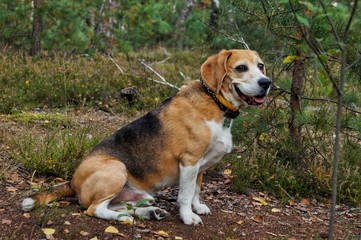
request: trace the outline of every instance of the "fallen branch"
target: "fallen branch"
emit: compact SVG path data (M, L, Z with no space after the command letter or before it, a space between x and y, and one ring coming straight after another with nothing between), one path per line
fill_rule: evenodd
M124 72L122 69L115 61L111 56L110 54L107 54L109 58L116 66L120 71L122 75Z
M140 64L142 64L144 66L156 75L161 79L161 81L152 79L151 78L147 78L147 79L155 82L158 83L169 86L170 87L174 88L178 90L180 90L180 88L170 83L162 76L156 71L148 65L142 60L138 60Z

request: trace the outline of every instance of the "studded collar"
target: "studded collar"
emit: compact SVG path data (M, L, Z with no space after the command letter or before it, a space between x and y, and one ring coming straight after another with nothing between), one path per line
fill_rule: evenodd
M228 101L222 96L221 95L216 93L207 86L202 77L201 76L200 80L203 90L213 99L221 110L225 112L224 115L225 118L233 119L237 117L240 113L238 109Z

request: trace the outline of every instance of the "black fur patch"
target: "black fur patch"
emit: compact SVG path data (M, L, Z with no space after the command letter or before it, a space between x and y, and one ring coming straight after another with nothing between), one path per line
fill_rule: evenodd
M164 146L164 141L162 129L162 124L158 117L159 113L171 102L171 97L162 103L158 108L121 128L108 138L105 139L95 146L92 151L101 151L101 152L114 157L118 159L124 163L131 174L136 178L143 179L149 173L156 173L156 168L157 162Z

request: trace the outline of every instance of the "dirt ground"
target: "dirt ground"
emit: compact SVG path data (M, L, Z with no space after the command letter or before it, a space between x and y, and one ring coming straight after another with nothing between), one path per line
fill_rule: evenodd
M29 192L32 184L38 184L44 187L60 183L64 181L51 176L34 176L22 167L11 168L12 161L6 151L6 146L1 143L0 150L0 169L8 169L6 176L0 183L0 239L124 239L290 239L327 239L329 219L329 205L327 201L321 202L311 199L303 199L291 201L284 203L267 193L252 189L248 195L234 193L231 188L233 178L231 172L226 169L219 172L213 170L206 173L201 198L210 208L213 214L206 216L202 216L203 225L197 226L186 226L179 220L178 205L176 201L178 191L177 187L166 188L160 191L155 195L156 205L168 211L171 215L167 219L158 222L137 219L136 223L132 225L123 225L115 221L108 221L86 216L75 198L66 198L51 206L45 207L26 213L20 209L20 202ZM335 239L361 239L361 209L339 204L337 208L337 216L335 232ZM124 121L108 115L99 117L99 113L82 116L82 121L104 121L114 125ZM0 121L0 128L5 126L4 121Z

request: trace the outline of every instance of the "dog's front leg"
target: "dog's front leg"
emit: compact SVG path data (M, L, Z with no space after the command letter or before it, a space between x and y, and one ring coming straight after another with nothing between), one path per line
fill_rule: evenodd
M211 213L209 207L208 209L207 205L200 203L200 197L201 187L203 178L203 174L202 172L198 174L196 183L195 192L192 201L193 210L198 214L209 214Z
M189 166L183 166L181 162L178 169L180 170L179 177L179 187L178 202L180 206L180 217L183 222L188 225L193 225L202 224L202 221L200 217L192 211L192 201L195 194L196 188L196 182L199 169L199 165Z

